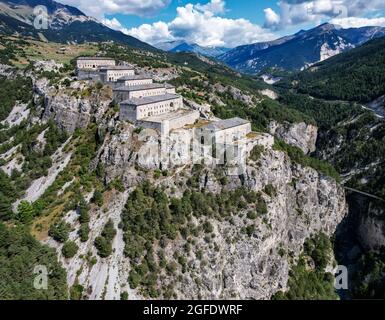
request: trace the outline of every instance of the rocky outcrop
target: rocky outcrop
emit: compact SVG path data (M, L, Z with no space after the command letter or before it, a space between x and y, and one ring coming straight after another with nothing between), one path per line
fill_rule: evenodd
M41 61L36 61L34 64L35 70L40 71L55 72L59 72L60 69L63 68L63 64L59 63L57 63L53 60L39 60Z
M200 297L204 299L268 299L279 290L286 290L291 266L290 257L296 258L301 252L306 239L319 232L323 232L331 236L347 212L344 190L334 181L324 177L312 169L304 168L292 163L284 153L266 150L257 168L250 165L243 180L238 177L229 177L229 183L223 189L234 189L243 185L254 191L261 192L267 204L268 212L265 216L259 217L254 221L246 220L246 212L242 211L230 221L209 220L214 227L214 246L206 243L203 239L198 239L196 247L204 252L204 258L208 263L206 267L201 267L192 253L186 260L193 261L192 272L183 276L184 280L177 285L178 297L185 299ZM204 178L201 187L212 192L219 192L223 188L211 173ZM242 233L242 229L250 223L255 226L255 230L251 236ZM267 185L272 185L276 191L274 196L269 195L264 191ZM173 243L166 251L174 250L181 244ZM201 278L201 284L197 285L194 277Z
M86 128L90 122L91 116L90 112L91 110L91 106L90 101L81 99L74 97L66 95L56 95L52 96L46 97L45 104L44 119L53 119L57 123L59 127L70 133L74 132L76 128Z
M214 91L221 93L227 93L231 95L233 99L238 100L248 105L252 105L254 104L253 100L253 96L247 94L235 87L231 86L224 86L219 83L216 83L216 84L212 86L211 91L216 92Z
M47 93L43 91L44 103L43 120L53 119L59 127L70 133L74 132L76 128L86 128L90 122L92 116L100 120L108 108L112 100L110 95L104 96L94 90L88 96L87 92L88 88L84 84L75 82L72 85L70 89L66 91L63 90L58 92L54 91ZM77 94L82 91L85 92L84 96Z
M274 121L272 121L269 126L270 133L285 141L287 143L291 145L295 146L299 148L306 154L313 153L316 149L316 145L318 133L318 128L313 125L304 123L305 122L297 123L285 123L281 124Z
M320 174L316 171L293 163L284 152L273 151L271 143L265 144L263 153L258 161L250 160L244 175L231 176L224 172L227 182L223 184L216 171L206 167L199 175L200 189L219 194L223 190L233 190L244 187L259 193L267 205L267 213L251 220L246 217L247 209L240 209L239 214L227 220L208 219L213 227L214 239L208 244L202 237L194 239L195 243L194 247L186 257L189 264L188 271L177 281L179 270L172 277L164 276L158 286L165 287L170 283L176 283L175 291L179 299L202 299L269 299L276 291L286 290L290 270L303 248L305 240L320 232L332 236L347 212L344 189L333 180ZM139 142L133 133L134 127L128 124L121 124L105 145L100 160L104 165L108 181L121 176L127 188L133 188L146 179L164 186L166 191L175 196L181 196L186 188L186 180L198 173L193 173L189 165L181 167L169 176L153 181L153 170L147 171L137 167L139 150L147 143L157 143L152 138ZM170 242L165 249L168 259L172 260L173 251L182 252L185 242L182 238ZM118 278L123 278L129 269L130 261L122 259L118 269L126 271ZM128 289L130 299L140 297L140 291ZM252 235L245 234L242 230L251 224L255 229ZM205 218L195 218L195 225L204 224ZM198 250L204 253L202 259L198 259L195 255ZM123 239L119 239L116 248L121 248ZM119 289L114 295L119 296ZM267 191L268 187L275 192ZM206 261L205 265L199 261Z
M261 90L260 93L261 94L270 98L271 99L275 100L278 99L278 95L275 91L268 89L263 89L265 90Z
M2 64L0 64L0 75L5 76L7 77L11 75L12 71L12 67L8 65Z

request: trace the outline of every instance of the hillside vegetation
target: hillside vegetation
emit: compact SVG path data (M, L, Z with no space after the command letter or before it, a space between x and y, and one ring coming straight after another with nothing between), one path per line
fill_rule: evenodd
M329 100L339 100L350 101L369 102L382 95L385 94L385 37L372 41L360 47L346 53L341 54L317 64L308 70L299 74L291 79L295 83L294 87L301 93L307 93L313 96Z

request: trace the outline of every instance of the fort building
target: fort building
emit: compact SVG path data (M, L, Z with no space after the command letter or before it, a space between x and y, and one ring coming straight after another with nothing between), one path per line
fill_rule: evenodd
M118 102L123 102L121 101L129 100L135 98L139 99L149 97L156 96L160 96L169 94L174 95L176 91L174 86L167 84L153 83L149 83L151 84L147 84L132 86L127 86L119 87L114 89L114 100Z
M136 125L157 130L163 135L167 135L171 130L183 127L188 124L192 124L199 119L200 113L197 111L188 110L183 108L183 100L181 96L167 93L163 95L129 99L120 103L120 120L125 121L129 121L135 123Z
M170 113L182 108L183 108L183 99L179 95L171 94L163 94L165 95L151 96L139 98L133 98L120 102L120 116L121 120L128 120L133 122L147 118L153 116Z
M99 70L101 81L106 82L115 82L120 78L129 76L133 76L136 74L135 73L134 69L130 66L111 66L103 67L105 66L99 68Z
M246 160L248 151L248 144L249 140L248 136L251 132L251 124L249 121L239 118L233 118L229 119L223 120L203 124L195 127L194 136L194 140L199 142L194 145L194 154L200 162L203 162L207 165L226 165L233 166L231 170L235 170L234 174L243 172L245 169Z
M148 84L152 84L153 83L153 79L149 76L145 75L134 75L130 76L125 76L118 79L117 80L117 85L121 87L122 86L136 86Z
M180 109L175 111L163 114L153 116L149 117L137 122L138 125L146 128L150 128L159 131L163 137L167 137L171 130L183 128L187 125L193 124L200 119L200 112L196 111L184 109Z
M117 65L115 59L103 57L79 57L77 60L77 69L80 70L96 70L104 66L113 66Z
M216 144L231 144L240 140L245 140L247 136L251 131L251 125L250 121L239 118L232 118L230 119L222 120L210 123L200 128L202 134L205 135L211 136Z

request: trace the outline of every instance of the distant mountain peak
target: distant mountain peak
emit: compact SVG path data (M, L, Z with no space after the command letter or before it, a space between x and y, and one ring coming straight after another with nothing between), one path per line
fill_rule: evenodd
M112 41L128 45L140 49L152 51L157 49L133 37L126 35L119 31L113 30L104 25L95 19L86 15L78 9L52 0L0 0L0 34L11 35L17 34L23 36L38 38L42 35L49 41L64 43L73 43L96 42ZM34 16L34 8L39 5L47 7L49 28L45 30L44 29L38 30L32 27Z
M220 55L230 50L231 49L220 47L207 47L201 46L195 43L190 43L186 41L182 40L175 41L171 41L163 42L154 45L159 49L166 51L175 52L190 52L200 54L204 56L211 57L215 57Z
M259 43L238 47L218 57L222 61L231 67L243 72L255 74L267 69L276 67L281 69L293 71L304 69L320 61L325 60L335 55L352 49L363 44L372 39L385 36L385 28L371 27L343 29L340 26L328 23L325 23L307 31L302 30L292 36L288 36L277 40L263 43Z
M336 25L332 24L327 22L328 23L324 23L320 25L313 29L317 29L327 31L334 30L336 29Z

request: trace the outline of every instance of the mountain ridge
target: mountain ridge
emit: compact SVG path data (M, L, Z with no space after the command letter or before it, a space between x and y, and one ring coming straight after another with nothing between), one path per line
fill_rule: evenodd
M218 59L233 68L246 73L257 73L269 68L277 68L292 71L304 69L320 61L325 60L330 57L357 47L374 38L385 36L385 28L377 27L370 27L343 29L339 26L326 23L312 29L306 31L302 30L293 35L281 38L274 41L259 43L238 47L218 57Z
M207 57L213 58L223 54L231 49L223 47L207 47L201 46L195 43L190 43L183 40L178 40L174 41L163 42L155 44L155 47L164 51L178 53L182 52L187 53L193 53L200 54Z
M135 48L151 51L157 50L156 48L131 36L126 35L119 31L113 30L104 25L92 17L86 15L78 9L52 0L0 0L0 34L9 35L13 35L17 34L41 39L42 35L46 40L61 43L73 43L96 42L113 41L131 46ZM36 29L32 27L35 16L33 10L37 5L42 5L47 8L48 16L48 29Z

